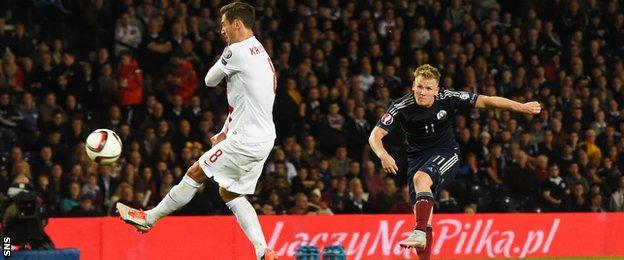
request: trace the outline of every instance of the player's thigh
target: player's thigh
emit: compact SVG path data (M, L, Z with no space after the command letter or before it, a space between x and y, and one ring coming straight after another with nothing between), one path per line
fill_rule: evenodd
M263 143L250 143L242 144L234 143L235 152L233 156L236 160L238 171L238 178L235 182L231 183L227 186L220 186L231 192L239 194L253 194L259 178L262 172L264 164L268 157L273 146L273 142L267 142Z
M431 182L423 178L423 182L427 182L424 184L430 184L434 192L436 188L440 186L439 184L443 182L447 183L448 181L452 180L451 175L454 176L454 174L448 174L456 171L459 161L458 151L454 150L437 150L423 155L419 158L411 160L415 163L410 164L408 160L408 173L409 180L408 182L410 194L410 202L414 205L416 196L416 190L414 187L414 180L418 181L419 176L421 178L423 177L416 174L421 172L427 175L431 180Z
M207 177L213 177L219 186L231 192L239 194L249 194L254 192L256 183L260 176L264 164L274 143L247 144L243 144L227 139L216 145L206 153L200 157L200 165Z
M214 176L233 178L234 176L229 176L235 174L236 164L234 152L231 148L227 140L225 140L213 146L211 149L207 151L199 158L198 163L201 169L205 175L209 178L215 177L215 181L218 178Z
M224 187L229 191L239 194L254 194L257 183L262 173L263 167L265 162L267 158L265 158L256 163L248 170L241 170L238 180L228 187Z
M435 186L433 190L434 191L434 195L437 197L441 190L447 188L454 180L459 166L459 162L455 162L450 166L446 168L444 172L439 175L438 182Z
M458 153L457 153L444 150L439 152L432 154L429 158L418 170L418 171L426 173L431 179L434 186L440 183L447 173L451 172L451 170L455 170L459 162L459 157Z
M187 175L194 180L199 183L204 183L207 179L207 177L202 170L199 165L199 161L197 161L187 169L186 175Z

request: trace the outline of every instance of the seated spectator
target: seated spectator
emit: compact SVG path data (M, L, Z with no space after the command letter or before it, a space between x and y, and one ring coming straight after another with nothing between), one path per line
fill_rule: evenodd
M315 214L315 208L309 205L308 201L308 197L303 193L297 193L295 196L294 200L294 204L287 212L287 214L292 215L298 215Z
M272 205L268 204L264 204L261 208L259 215L276 215L276 211L274 210Z
M624 176L620 176L618 184L619 188L612 193L610 198L609 209L611 211L617 211L621 212L624 211Z
M581 183L582 187L583 186L584 190L589 190L589 182L581 174L577 163L571 163L568 167L567 177L565 178L566 186L568 187L572 187L577 183Z
M523 152L519 152L516 156L516 162L511 168L508 174L506 183L510 190L512 197L521 200L531 200L537 191L537 187L538 183L536 176L532 172L528 165L528 156Z
M101 215L100 211L96 209L97 208L93 206L93 199L89 194L85 194L80 197L80 204L76 206L73 207L67 214L67 216L76 217L90 217L97 216Z
M316 214L323 215L332 215L334 214L328 205L327 201L322 200L320 189L316 188L315 189L311 191L308 198L309 198L309 205L315 208Z
M365 193L363 189L362 185L355 185L351 190L349 203L346 208L348 213L364 214L371 213L372 211L370 203L368 202L369 194Z
M199 81L195 70L192 63L185 58L182 53L175 53L171 59L174 69L167 77L167 81L170 87L173 91L172 92L182 97L184 103L188 103L195 92Z
M541 155L537 156L535 165L533 173L538 182L543 182L547 180L549 176L548 166L549 162L548 158L544 155Z
M566 184L563 180L559 175L559 168L557 164L554 164L549 167L548 172L549 175L547 180L542 183L542 197L544 201L545 211L562 211L566 208L565 198L566 196L565 191L568 190Z
M286 214L286 208L283 200L278 193L274 190L272 190L266 200L266 203L272 206L274 211L279 215Z
M587 195L585 190L582 184L580 183L575 183L572 190L570 211L575 212L586 212L590 211L589 204L587 201Z
M135 196L133 186L125 182L122 182L119 186L115 194L111 199L113 205L114 205L118 202L120 202L131 207L139 209L144 209L143 205L135 200ZM114 211L115 207L114 206L108 208L110 211ZM116 215L116 212L109 212L110 215Z
M97 209L99 209L102 204L103 200L102 193L98 184L97 176L94 174L90 174L87 178L86 182L83 184L82 188L81 195L88 195L91 200L92 205Z
M130 52L125 51L120 54L120 61L118 73L118 83L117 90L119 98L119 105L125 108L129 106L134 106L142 104L143 94L143 73L140 68L137 60L133 58Z
M377 168L373 162L369 160L364 162L364 169L362 174L363 178L363 182L367 185L365 187L371 196L378 194L383 188L385 174L383 170Z
M349 194L347 188L348 188L347 183L347 179L343 177L338 179L336 188L332 192L330 204L333 212L338 213L345 213L347 210L347 206L351 203L350 201Z
M346 147L342 146L336 149L336 152L334 157L333 157L329 160L330 166L330 171L332 176L335 177L340 177L346 175L348 170L349 165L351 161L351 160L347 155L347 151Z
M477 212L477 205L475 204L470 204L464 207L464 211L463 212L467 214L476 214Z
M115 38L116 42L115 49L115 54L118 54L122 51L127 50L131 51L137 48L141 41L141 30L136 26L131 23L130 14L126 13L122 14L117 23L117 27L115 29Z
M585 133L584 141L579 143L578 146L580 148L586 150L588 156L590 160L590 162L594 167L598 167L600 164L602 157L602 152L595 142L596 140L596 133L593 129L588 129Z
M385 177L384 180L384 187L382 191L376 195L372 197L370 201L372 209L377 213L385 213L390 211L400 200L400 195L397 191L396 185L394 181L391 177Z
M311 180L308 179L308 170L305 168L300 168L297 173L297 176L296 176L291 179L291 190L293 193L297 193L301 192L303 193L307 193L311 190L315 183L315 181Z
M407 186L405 186L401 188L400 196L400 200L394 206L391 210L392 213L403 214L411 213L413 212L413 208L411 204L410 203L409 190Z
M460 212L460 208L455 198L451 197L449 191L443 188L440 192L438 203L438 207L437 212L444 213L456 213Z
M36 189L43 201L43 205L47 213L51 216L55 216L59 214L59 205L62 198L56 193L51 188L48 175L42 174L38 176L36 185Z
M589 208L589 211L592 212L605 212L607 211L603 208L602 201L602 196L599 194L593 194L591 197Z
M60 207L61 213L65 215L74 207L79 205L80 203L79 199L80 197L80 187L79 183L75 182L72 182L69 187L69 196L64 198L61 202Z

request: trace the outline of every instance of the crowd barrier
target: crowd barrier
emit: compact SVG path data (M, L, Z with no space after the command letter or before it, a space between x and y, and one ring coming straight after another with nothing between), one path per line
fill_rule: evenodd
M434 230L433 259L485 258L570 257L605 256L624 256L622 241L624 230L624 213L569 213L543 214L439 214L434 216ZM80 249L82 259L253 259L253 248L238 226L233 216L200 216L178 217L173 216L162 219L151 232L142 235L118 218L110 217L88 218L52 218L46 229L58 248L69 247ZM417 259L415 250L402 250L398 243L409 234L415 223L412 215L336 215L332 216L262 216L260 219L268 245L281 255L292 259L299 245L315 245L320 248L336 244L343 244L349 259Z

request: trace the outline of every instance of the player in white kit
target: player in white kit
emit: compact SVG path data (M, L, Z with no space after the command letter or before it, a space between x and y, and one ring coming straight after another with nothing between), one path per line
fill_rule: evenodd
M235 215L239 224L254 246L258 259L277 259L277 254L268 248L255 211L244 195L253 194L264 164L272 148L276 137L272 114L276 85L276 74L271 60L261 44L253 35L252 27L255 21L255 10L250 4L235 2L221 8L222 33L228 44L219 60L211 67L205 78L206 85L213 88L223 79L227 79L227 95L229 106L229 113L221 132L211 138L213 147L188 169L186 174L178 185L174 186L171 190L155 208L147 211L137 210L120 203L115 206L123 220L142 232L148 232L158 219L170 214L190 201L199 187L211 176L220 185L219 192L222 198Z

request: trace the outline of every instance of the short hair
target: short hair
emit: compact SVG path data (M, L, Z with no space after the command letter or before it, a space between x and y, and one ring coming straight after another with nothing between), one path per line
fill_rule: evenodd
M413 74L415 78L420 77L431 79L436 79L439 83L441 75L438 69L428 64L424 64L416 68Z
M235 2L224 6L220 9L220 14L225 16L227 20L231 23L236 19L240 20L246 28L252 28L255 21L255 8L247 3L239 2Z

